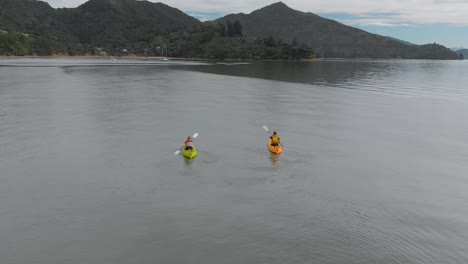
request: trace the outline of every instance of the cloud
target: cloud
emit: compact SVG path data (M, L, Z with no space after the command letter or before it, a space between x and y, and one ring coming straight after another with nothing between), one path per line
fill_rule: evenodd
M437 24L444 24L460 26L468 26L468 0L462 0L360 0L283 0L284 3L295 9L307 12L322 14L331 14L338 13L349 14L356 18L343 20L346 24L391 26L396 25L414 25ZM273 0L239 0L235 1L229 0L160 0L164 3L182 10L186 12L191 12L197 14L217 14L222 15L241 12L248 13L277 1ZM55 7L74 7L85 2L87 0L45 0ZM212 16L206 16L206 20ZM378 15L380 14L391 14L389 15ZM156 2L159 0L150 0Z
M365 18L367 19L337 19L335 20L343 24L354 26L363 26L361 27L370 26L391 27L406 27L411 25L407 23L396 22L392 20L382 19L374 18L376 19L371 19Z
M464 26L468 26L468 1L464 0L404 0L381 0L377 1L359 0L348 1L340 0L317 0L312 3L310 2L296 0L284 1L294 8L322 14L333 13L343 13L351 15L356 18L344 22L349 24L391 26L412 25L444 24Z

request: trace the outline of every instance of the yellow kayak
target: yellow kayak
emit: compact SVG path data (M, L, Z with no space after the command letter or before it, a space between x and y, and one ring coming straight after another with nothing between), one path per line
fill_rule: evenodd
M271 153L275 154L279 154L283 152L283 147L280 145L276 146L272 146L271 143L271 138L268 143L268 149Z
M196 157L197 155L197 151L195 147L194 147L191 149L186 149L186 147L183 147L182 151L182 155L187 158L191 159Z

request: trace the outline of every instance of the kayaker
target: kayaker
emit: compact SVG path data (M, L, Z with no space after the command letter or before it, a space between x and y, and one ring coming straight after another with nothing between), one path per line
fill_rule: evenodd
M188 136L186 141L184 143L185 149L188 150L193 149L193 139L189 136Z
M274 146L278 146L280 143L280 139L275 130L272 135L270 137L271 141L271 145Z

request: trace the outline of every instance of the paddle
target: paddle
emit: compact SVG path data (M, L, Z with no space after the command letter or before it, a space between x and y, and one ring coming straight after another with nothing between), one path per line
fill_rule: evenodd
M272 132L268 129L268 127L264 125L263 124L262 128L269 133L270 133L271 136Z
M182 149L184 148L182 146L181 148L177 150L174 154L175 155L176 155L180 154ZM199 133L195 133L192 137L193 138L197 138L199 135Z

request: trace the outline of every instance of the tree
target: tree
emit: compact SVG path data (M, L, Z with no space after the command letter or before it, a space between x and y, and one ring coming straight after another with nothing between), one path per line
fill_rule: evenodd
M242 32L243 27L241 23L240 22L236 20L233 25L235 35L241 36L243 35Z
M292 42L292 46L297 46L298 44L297 36L296 38L295 36Z
M264 39L264 42L267 47L275 47L276 45L274 38L271 36L267 37L269 38Z
M53 40L53 39L48 36L39 36L36 40L35 44L36 52L37 54L43 56L50 55L55 52L54 48L55 44Z
M234 36L235 34L233 27L233 26L230 20L227 20L225 26L225 36L230 37Z
M224 37L225 35L225 25L220 22L219 22L216 24L217 30L218 31L220 36Z

